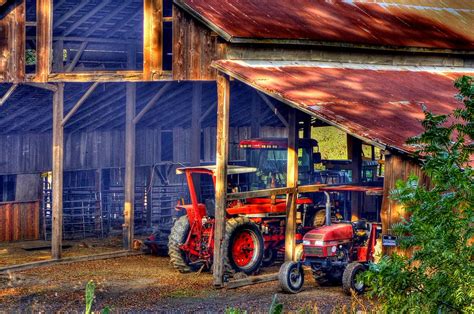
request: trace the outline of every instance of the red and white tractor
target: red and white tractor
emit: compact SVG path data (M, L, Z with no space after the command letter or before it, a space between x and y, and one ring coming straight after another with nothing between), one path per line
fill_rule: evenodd
M299 261L287 261L281 267L279 273L280 285L285 292L292 293L297 293L302 290L304 279L304 271L303 266L309 266L317 283L321 285L328 284L341 284L345 293L350 294L352 290L358 293L364 292L365 287L362 281L357 276L368 268L369 263L374 262L374 253L378 231L381 226L376 223L368 223L364 220L353 222L339 222L331 223L331 219L326 219L326 225L312 230L306 233L303 238L303 258ZM330 205L328 201L326 211L326 217L329 217ZM327 192L325 197L330 198Z
M286 213L286 198L250 198L243 200L229 202L227 208L225 236L223 240L225 269L227 273L241 272L247 274L256 273L260 267L270 265L284 248ZM178 173L186 175L191 200L191 204L177 206L177 211L185 211L186 214L177 219L172 228L168 244L168 250L172 265L181 272L197 271L202 268L208 268L212 265L214 241L214 197L200 202L194 184L194 177L198 175L208 175L212 177L215 185L215 166L177 168ZM228 166L229 181L228 191L232 191L245 189L250 190L283 186L286 184L286 178L281 174L286 174L286 140L274 139L243 140L239 145L249 152L248 163L253 162L258 167L240 166ZM313 223L315 210L311 198L299 198L297 202L300 220L297 238L301 243L303 234L314 227ZM313 149L318 143L313 140L307 140L300 144L300 171L313 172ZM232 178L245 174L254 178L244 182L240 181L234 185ZM310 180L311 172L301 176Z

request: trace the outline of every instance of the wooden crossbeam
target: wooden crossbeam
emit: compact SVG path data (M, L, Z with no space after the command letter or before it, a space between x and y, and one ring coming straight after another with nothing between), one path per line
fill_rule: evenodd
M286 127L290 126L289 125L287 120L279 113L277 109L274 105L268 98L267 96L260 92L258 92L258 94L260 97L265 103L274 113L285 126Z
M232 193L227 194L227 199L228 201L235 200L240 200L250 198L268 197L272 196L285 195L289 193L292 193L296 191L296 187L280 187L282 188L265 189L261 190L251 191Z
M228 282L225 284L225 288L230 289L234 289L245 286L256 284L273 281L277 281L278 279L278 273L273 273L275 274L268 274L256 276L250 276L246 278L236 280L232 280Z
M104 7L109 4L110 0L103 0L101 3L96 6L90 11L70 26L63 32L63 36L66 36L71 33L78 27L93 16Z
M64 127L66 124L82 105L92 93L93 93L97 86L98 86L99 82L94 82L84 94L73 107L64 118L62 121L61 125Z
M163 95L171 86L171 82L167 82L152 98L139 113L133 120L133 123L136 124L140 121L147 112L155 106L158 101Z
M200 119L200 123L202 123L209 115L209 114L215 110L217 106L217 102L215 102L211 104L201 116Z
M83 0L73 8L67 11L66 12L66 13L61 16L53 23L53 27L56 28L58 27L66 21L81 9L90 2L88 1L90 0Z
M84 37L88 37L96 31L106 23L127 7L132 2L128 1L123 1L123 3L112 11L110 14L108 14L86 32L85 31Z
M65 71L68 72L72 72L80 59L88 44L88 42L86 41L81 43L79 48L70 64L67 66Z
M10 97L16 89L18 86L18 84L13 84L7 91L0 99L0 107L4 105L4 104Z
M53 84L43 83L39 83L30 82L23 84L25 85L34 87L48 90L53 92L57 91L57 86Z

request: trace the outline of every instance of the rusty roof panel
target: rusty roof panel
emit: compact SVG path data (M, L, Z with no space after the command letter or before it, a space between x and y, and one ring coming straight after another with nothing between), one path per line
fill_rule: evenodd
M442 1L426 0L376 0L366 1L348 0L344 1L286 0L235 0L231 1L213 0L174 0L177 4L201 20L229 41L264 40L312 41L326 43L346 43L358 45L367 45L464 50L474 50L474 0L446 0Z
M216 68L280 100L305 111L323 120L367 141L394 148L406 152L413 152L414 148L405 144L408 138L420 134L423 130L420 122L424 117L421 104L426 105L430 111L440 114L448 113L461 104L454 98L456 91L453 80L463 74L455 72L423 71L412 69L397 70L393 67L361 66L332 67L328 64L324 66L317 63L312 66L310 62L302 63L235 61L222 60L213 64Z

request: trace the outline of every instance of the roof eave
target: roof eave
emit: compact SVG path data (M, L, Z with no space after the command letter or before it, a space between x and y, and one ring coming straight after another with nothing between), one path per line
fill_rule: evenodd
M214 62L210 65L217 70L234 78L252 87L261 92L282 102L311 116L313 116L328 124L337 128L348 134L357 138L365 142L381 149L385 150L389 148L398 152L402 154L412 155L413 153L409 151L402 149L398 147L392 147L388 145L360 135L355 133L344 126L327 119L326 118L316 114L312 111L300 106L296 103L287 99L279 94L271 92L261 88L252 82L249 81L244 78L236 73L230 71L225 68Z

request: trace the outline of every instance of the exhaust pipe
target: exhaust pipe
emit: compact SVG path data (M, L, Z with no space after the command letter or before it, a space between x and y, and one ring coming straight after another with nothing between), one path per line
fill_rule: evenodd
M326 213L325 212L326 218L326 225L329 226L331 225L331 209L330 194L326 191L324 191L324 192L326 199L326 209L325 207Z

